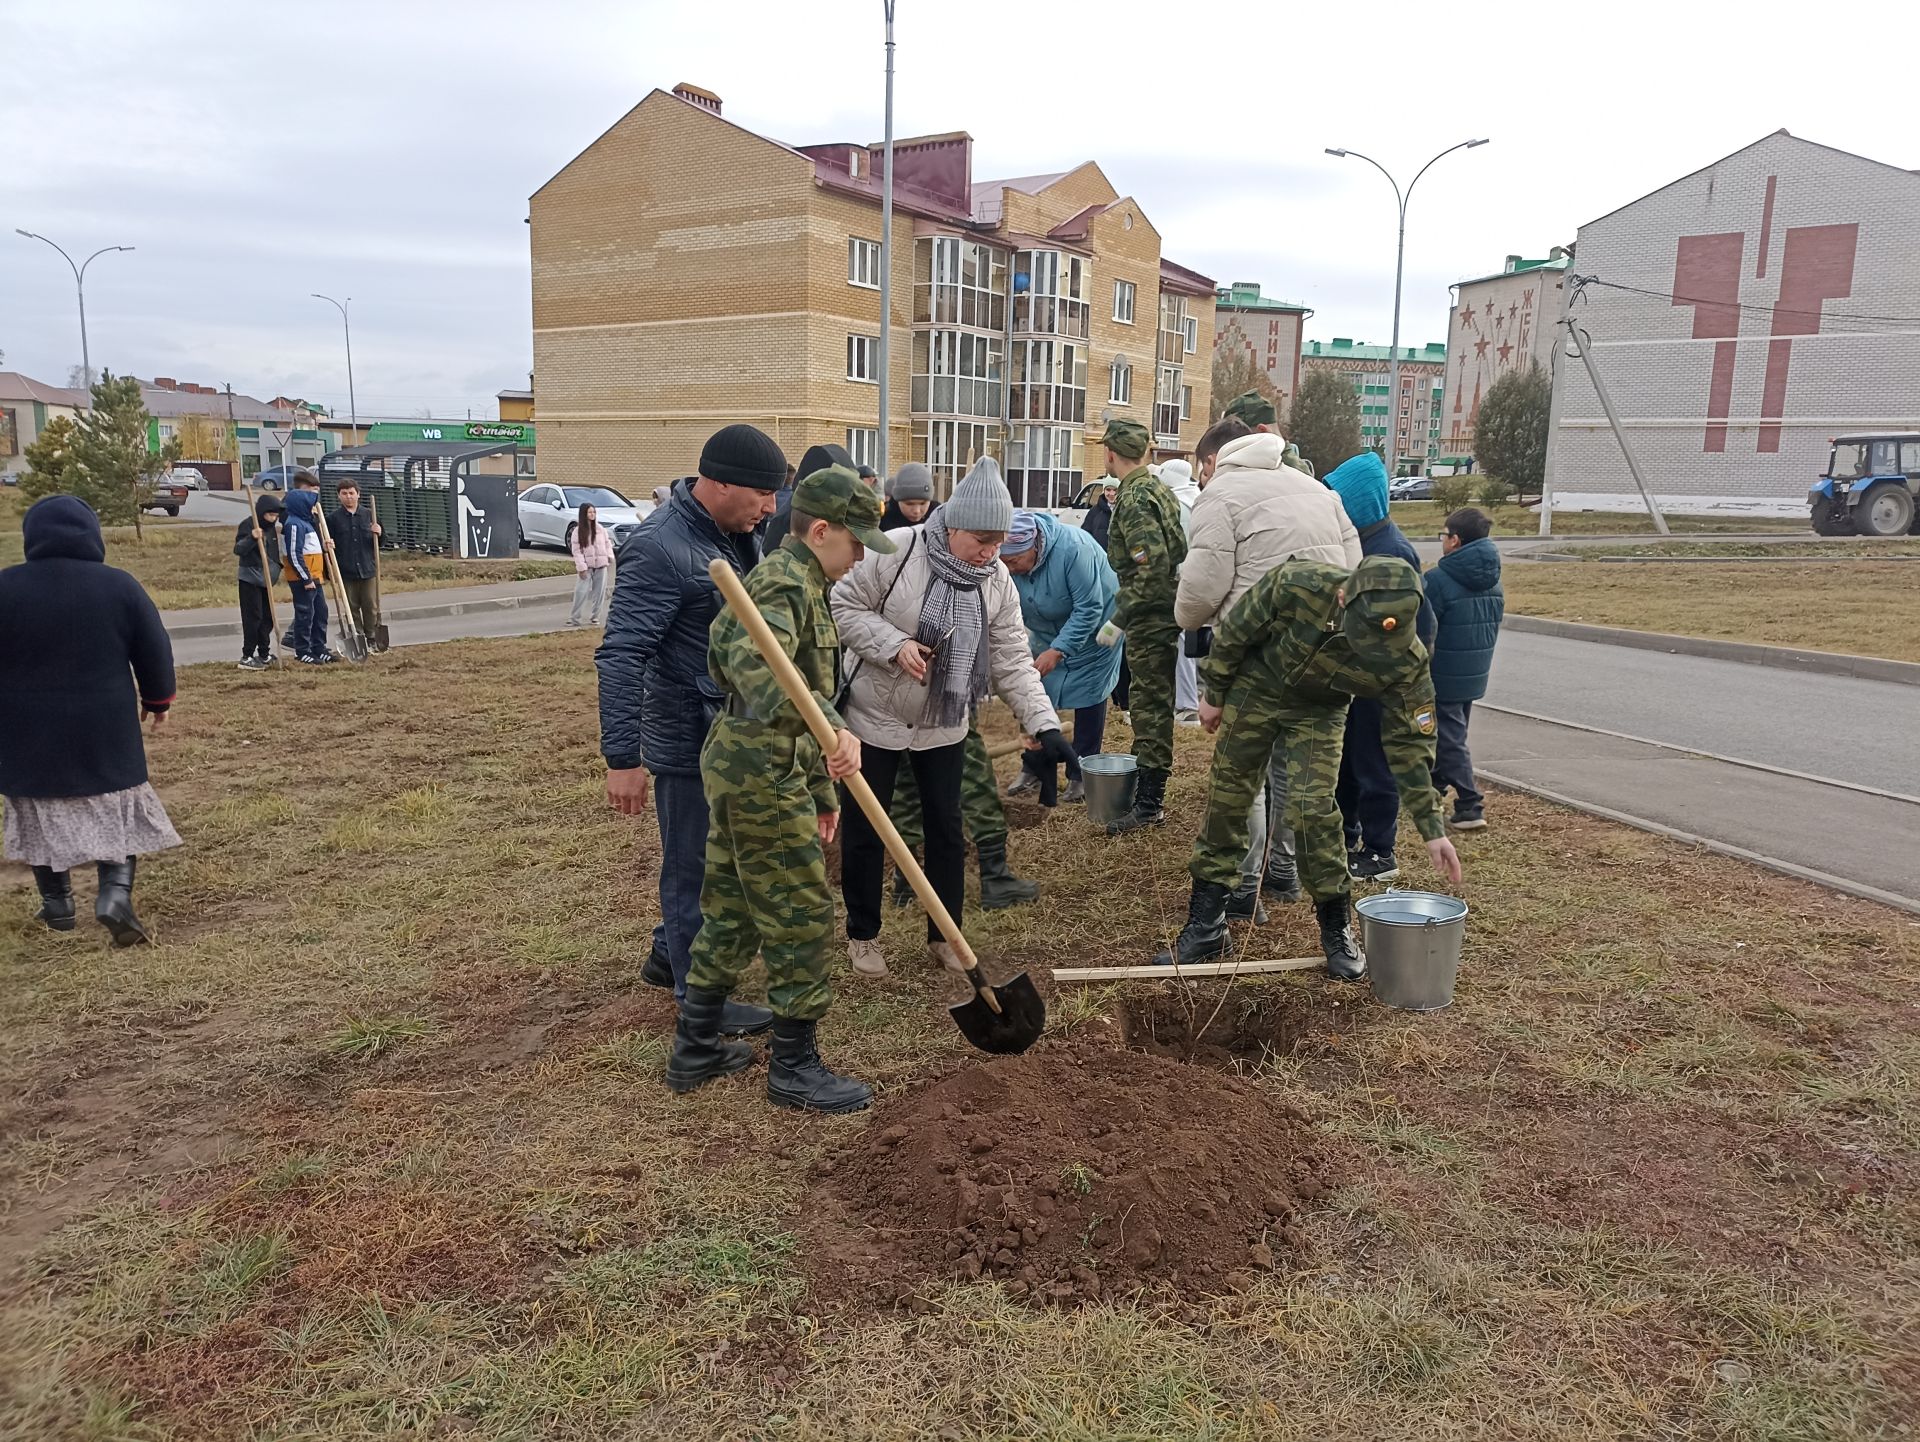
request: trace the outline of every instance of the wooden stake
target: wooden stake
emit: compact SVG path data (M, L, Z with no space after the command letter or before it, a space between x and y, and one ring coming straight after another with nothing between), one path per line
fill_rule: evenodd
M1214 978L1308 970L1326 965L1324 957L1201 963L1175 966L1139 965L1107 967L1056 968L1051 972L1055 981L1068 986L1099 982L1140 980L1162 982L1196 978Z

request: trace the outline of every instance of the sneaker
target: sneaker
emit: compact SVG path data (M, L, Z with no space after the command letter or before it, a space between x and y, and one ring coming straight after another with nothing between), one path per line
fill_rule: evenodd
M256 671L268 668L270 664L266 659L252 656L247 656L238 663L238 669L250 671Z
M1038 778L1030 771L1023 769L1020 774L1006 787L1006 795L1011 796L1017 796L1037 789L1040 783Z
M1400 870L1393 856L1370 852L1357 853L1349 866L1350 875L1356 880L1378 882L1391 881L1399 876Z
M302 655L296 658L301 665L317 666L329 664L330 658L313 655Z
M1198 726L1200 723L1197 711L1189 709L1176 710L1174 719L1177 724L1183 726Z
M861 976L872 978L883 978L888 975L887 963L877 940L849 939L848 945L850 962L853 970Z
M1084 781L1081 777L1069 781L1067 788L1060 798L1062 802L1071 804L1076 803L1085 803Z
M1485 829L1487 825L1483 815L1477 812L1463 814L1456 811L1449 819L1448 825L1453 829L1460 831L1471 831Z
M928 957L932 963L947 971L962 975L967 971L951 943L942 941L928 944Z

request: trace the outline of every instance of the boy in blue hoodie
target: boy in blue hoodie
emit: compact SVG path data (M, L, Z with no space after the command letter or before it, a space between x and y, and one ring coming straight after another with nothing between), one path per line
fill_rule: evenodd
M1486 694L1493 654L1504 615L1500 552L1490 538L1491 521L1482 511L1469 507L1450 513L1441 531L1443 556L1425 579L1427 600L1439 626L1431 660L1437 713L1436 757L1433 772L1434 788L1443 796L1450 787L1456 796L1449 825L1458 831L1484 829L1483 797L1476 787L1467 736L1472 704Z
M316 666L334 661L326 639L328 612L324 591L326 556L313 516L319 499L319 492L295 487L286 494L283 534L282 570L292 589L294 621L291 631L292 647L299 662Z
M1356 697L1349 708L1336 795L1346 834L1350 873L1356 880L1391 881L1399 875L1395 854L1400 800L1381 738L1382 708L1380 701ZM1339 496L1359 536L1364 556L1389 555L1406 561L1418 572L1421 564L1413 546L1389 516L1389 483L1384 461L1377 452L1366 451L1330 471L1324 482ZM1430 600L1422 603L1416 615L1416 635L1432 651L1435 634L1435 616Z

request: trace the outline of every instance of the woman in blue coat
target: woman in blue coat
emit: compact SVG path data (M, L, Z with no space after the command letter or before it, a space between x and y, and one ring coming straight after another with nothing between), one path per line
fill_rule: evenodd
M1035 661L1048 697L1057 711L1073 710L1072 750L1079 758L1100 752L1108 703L1120 672L1121 646L1101 644L1100 632L1115 612L1118 582L1102 545L1091 536L1043 511L1018 511L1000 554L1015 582ZM1071 768L1066 801L1084 800L1082 779L1076 766ZM1039 784L1029 768L1015 784L1016 790Z

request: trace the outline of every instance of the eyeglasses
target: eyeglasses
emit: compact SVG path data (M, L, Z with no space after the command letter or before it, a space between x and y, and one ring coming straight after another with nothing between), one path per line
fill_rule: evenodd
M1453 533L1450 530L1442 528L1438 533L1438 538L1444 540L1452 537Z

